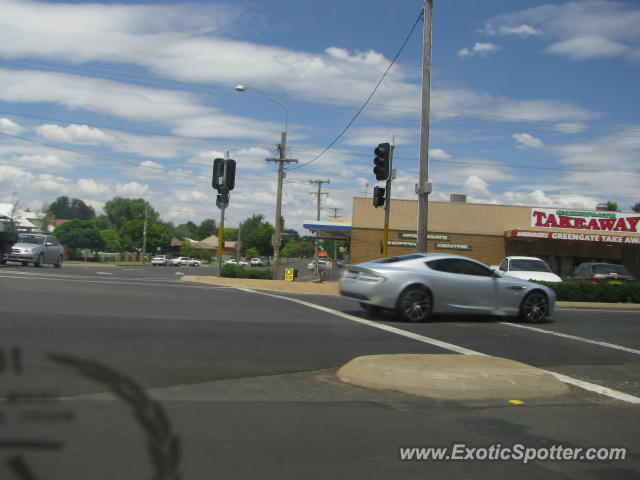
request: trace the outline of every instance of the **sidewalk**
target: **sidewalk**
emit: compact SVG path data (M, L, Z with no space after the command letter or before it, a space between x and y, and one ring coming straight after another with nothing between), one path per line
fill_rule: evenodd
M280 291L303 294L332 295L339 296L338 281L312 282L292 282L281 280L270 280L227 278L187 275L181 278L184 281L189 281L233 287L275 291ZM556 309L612 310L629 311L636 311L640 312L640 304L616 303L562 302L556 302Z

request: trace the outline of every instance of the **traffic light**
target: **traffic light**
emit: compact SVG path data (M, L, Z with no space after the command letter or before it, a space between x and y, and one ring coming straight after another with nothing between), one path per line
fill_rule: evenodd
M213 165L212 187L220 193L227 193L235 188L235 176L236 164L235 160L229 159L228 161L221 158L215 158Z
M385 192L386 192L385 188L381 187L375 186L373 190L373 205L377 208L385 205Z
M216 206L221 209L227 207L229 203L229 194L227 193L222 193L217 195L216 202Z
M390 165L391 145L388 143L381 143L375 148L374 153L375 154L374 163L375 167L374 167L373 171L378 181L387 180L389 176L390 170Z

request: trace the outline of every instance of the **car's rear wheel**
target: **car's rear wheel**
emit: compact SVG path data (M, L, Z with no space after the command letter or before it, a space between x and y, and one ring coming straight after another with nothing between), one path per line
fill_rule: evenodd
M37 258L35 262L34 263L34 267L41 267L44 259L42 252Z
M400 296L396 308L398 315L405 321L417 323L426 321L430 318L433 308L433 299L431 293L427 290L418 286L413 286L407 288Z
M61 254L58 258L57 262L54 265L55 268L61 268L63 261L63 257Z
M549 313L549 305L547 296L542 291L533 291L526 295L520 306L519 319L525 322L536 323L543 321Z
M360 307L368 314L366 315L373 316L379 314L382 310L382 308L378 306L369 304L363 302L359 302Z
M29 262L25 261L23 261L20 263L24 266L28 266Z

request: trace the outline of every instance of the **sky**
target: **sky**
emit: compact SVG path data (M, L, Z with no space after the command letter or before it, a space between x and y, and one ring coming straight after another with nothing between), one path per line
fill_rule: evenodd
M277 169L264 159L274 156L287 118L287 157L299 160L287 166L283 197L284 226L306 234L301 224L316 217L316 180L323 180L321 219L351 216L353 197L373 194L373 148L395 137L393 198L414 198L419 172L423 27L421 0L324 0L258 0L170 2L151 0L111 2L0 0L0 203L17 199L22 207L38 211L62 195L83 199L100 213L105 202L116 196L147 199L165 220L176 224L219 217L211 182L212 161L226 152L237 162L236 181L224 223L230 227L257 213L274 223ZM615 201L625 211L640 200L640 5L637 1L434 0L429 157L430 200L447 201L452 193L466 194L469 202L594 209L598 202ZM382 77L382 82L369 103L353 120ZM242 94L233 89L240 84L248 87Z

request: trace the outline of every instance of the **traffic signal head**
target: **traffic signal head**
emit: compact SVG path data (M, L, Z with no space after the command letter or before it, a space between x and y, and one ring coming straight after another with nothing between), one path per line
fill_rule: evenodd
M235 174L236 164L235 160L225 160L221 158L215 158L213 166L212 186L221 193L225 193L233 190L235 183Z
M375 186L373 190L373 204L375 208L377 208L385 205L385 197L386 189L382 187Z
M378 181L387 180L389 176L390 170L390 161L391 147L389 143L381 143L375 148L374 153L375 154L374 163L375 167L374 167L373 171Z

